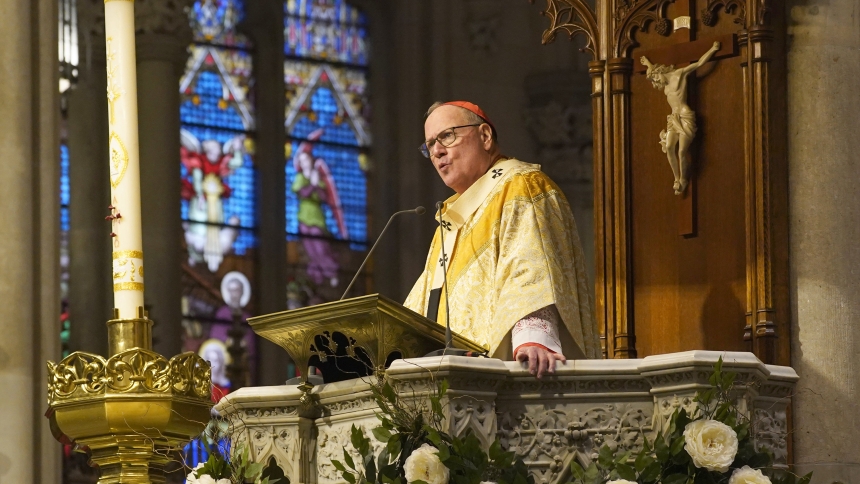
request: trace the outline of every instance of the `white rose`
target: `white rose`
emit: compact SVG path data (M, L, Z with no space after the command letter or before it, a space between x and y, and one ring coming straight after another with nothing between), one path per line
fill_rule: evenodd
M742 468L735 470L729 480L729 484L772 484L770 479L766 476L762 474L760 470L750 468L749 466L745 466Z
M735 458L738 448L738 442L737 435L732 428L720 422L712 420L697 420L687 424L683 433L685 440L685 449L691 457L695 466L699 468L705 468L712 471L726 472Z
M637 484L636 482L622 479L617 480L607 481L607 483L605 484Z
M423 444L420 448L416 449L406 460L404 464L405 477L408 483L418 480L424 481L428 484L447 484L449 479L449 470L441 461L438 456L438 449L428 444Z
M230 479L226 478L222 478L222 479L217 480L215 484L231 484L231 483Z
M199 476L197 480L197 484L217 484L214 478L207 474L202 474L204 475Z

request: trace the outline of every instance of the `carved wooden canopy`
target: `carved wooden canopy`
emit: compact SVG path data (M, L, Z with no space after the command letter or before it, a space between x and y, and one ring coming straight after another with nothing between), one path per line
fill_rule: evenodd
M787 188L785 85L785 33L783 12L765 0L597 0L596 11L585 0L547 0L543 14L551 21L541 40L547 44L564 32L593 58L589 64L592 91L595 197L596 303L606 357L624 358L691 349L750 350L767 363L789 364L790 314L788 293ZM679 66L694 60L684 53L717 39L732 44L719 60L690 82L689 99L697 115L698 133L691 147L695 175L687 192L680 198L664 188L670 169L656 139L670 111L665 98L644 76L638 60L643 54L662 56Z

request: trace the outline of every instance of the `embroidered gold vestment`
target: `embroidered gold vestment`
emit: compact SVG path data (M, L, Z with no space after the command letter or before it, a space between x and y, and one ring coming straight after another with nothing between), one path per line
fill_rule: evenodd
M496 357L510 358L510 331L518 321L536 310L555 304L562 321L559 328L564 355L570 358L599 358L600 352L591 293L586 276L582 248L569 204L560 189L536 165L510 159L500 161L461 195L454 195L446 201L435 219L441 221L432 241L425 267L403 305L426 316L431 290L442 287L445 278L441 264L442 243L445 248L448 290L442 292L437 315L427 315L442 325L446 325L446 314L450 312L452 330L484 346Z

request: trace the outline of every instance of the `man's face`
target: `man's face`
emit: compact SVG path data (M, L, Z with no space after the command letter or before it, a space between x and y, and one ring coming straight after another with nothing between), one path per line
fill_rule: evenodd
M455 130L456 139L451 146L446 147L437 141L430 149L430 159L445 184L457 192L461 194L483 175L487 172L492 163L492 159L489 152L491 144L489 137L490 129L488 125L459 128ZM442 132L452 127L472 124L468 119L465 110L456 106L446 106L436 108L426 120L424 130L425 140L434 140Z
M234 279L229 281L227 287L230 300L228 304L233 307L238 307L244 292L244 285L239 281Z

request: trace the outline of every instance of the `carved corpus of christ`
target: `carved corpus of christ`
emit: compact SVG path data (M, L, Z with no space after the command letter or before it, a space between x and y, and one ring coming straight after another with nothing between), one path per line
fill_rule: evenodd
M673 65L652 64L645 56L640 58L640 62L647 67L646 77L650 80L655 89L662 89L672 110L671 114L667 116L667 128L660 133L660 144L664 153L666 153L675 178L673 187L675 195L681 195L688 185L690 161L689 147L694 139L697 131L695 113L687 104L687 77L697 69L709 61L714 54L720 49L720 42L714 42L713 46L696 62L685 67L676 69Z

